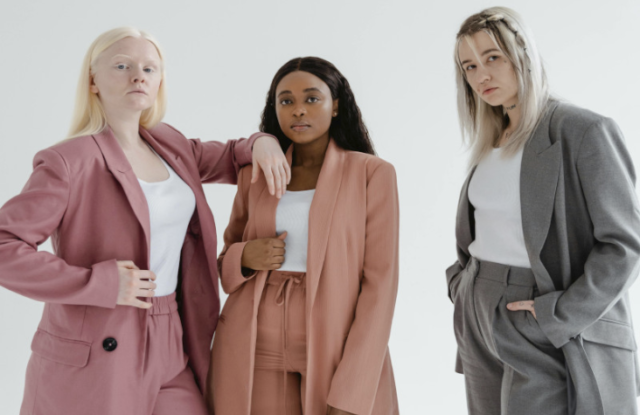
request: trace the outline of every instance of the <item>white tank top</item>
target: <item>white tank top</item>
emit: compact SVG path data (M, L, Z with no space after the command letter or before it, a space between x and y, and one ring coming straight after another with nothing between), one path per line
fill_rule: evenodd
M503 157L501 147L492 150L478 165L469 184L468 193L469 200L475 209L475 239L468 248L471 255L481 260L525 268L531 267L525 244L522 222L520 195L520 175L523 150L510 157Z
M149 183L138 179L146 198L149 209L150 223L150 270L156 274L156 280L157 288L155 293L156 297L169 295L176 291L181 252L188 225L195 211L195 197L193 191L160 156L158 156L169 172L169 178L163 181Z
M313 197L315 193L315 189L300 191L286 191L279 201L276 213L276 232L279 234L287 230L287 237L285 238L286 250L284 262L279 270L284 271L306 272L308 243L309 213Z

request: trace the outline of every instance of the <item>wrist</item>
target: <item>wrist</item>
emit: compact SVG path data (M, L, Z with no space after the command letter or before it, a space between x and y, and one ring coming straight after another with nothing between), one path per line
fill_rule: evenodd
M251 136L255 139L254 140L252 144L252 152L255 145L259 142L263 142L266 141L261 139L265 138L268 138L274 140L278 142L277 138L272 135L265 133L256 133Z

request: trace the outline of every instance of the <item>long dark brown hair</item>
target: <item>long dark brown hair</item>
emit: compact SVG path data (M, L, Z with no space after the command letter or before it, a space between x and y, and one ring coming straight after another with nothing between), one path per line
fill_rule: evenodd
M260 131L268 133L277 137L284 152L290 146L291 141L281 129L277 119L275 107L275 95L277 86L283 78L291 72L304 71L313 74L322 80L329 87L333 100L338 99L338 115L332 119L329 131L330 135L338 146L344 149L375 155L375 151L367 129L362 119L361 113L349 84L347 80L332 63L317 57L301 57L290 60L278 70L273 79L267 95L265 107L263 111Z

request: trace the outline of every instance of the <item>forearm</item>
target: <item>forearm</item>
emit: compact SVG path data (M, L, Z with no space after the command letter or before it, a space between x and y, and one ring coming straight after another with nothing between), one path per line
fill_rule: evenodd
M76 267L68 264L60 258L47 252L39 252L15 239L10 243L4 234L0 243L0 285L19 294L38 301L63 304L98 306L108 308L115 308L118 292L119 276L115 260L98 263L91 268Z

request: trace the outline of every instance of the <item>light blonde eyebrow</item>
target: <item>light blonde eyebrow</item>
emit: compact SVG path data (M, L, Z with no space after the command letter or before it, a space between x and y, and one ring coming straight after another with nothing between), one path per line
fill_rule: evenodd
M492 48L484 51L480 56L484 56L490 53L495 52L502 52L498 49L496 48ZM472 62L470 61L472 60L468 59L462 62L461 61L461 65L465 65L467 63Z

